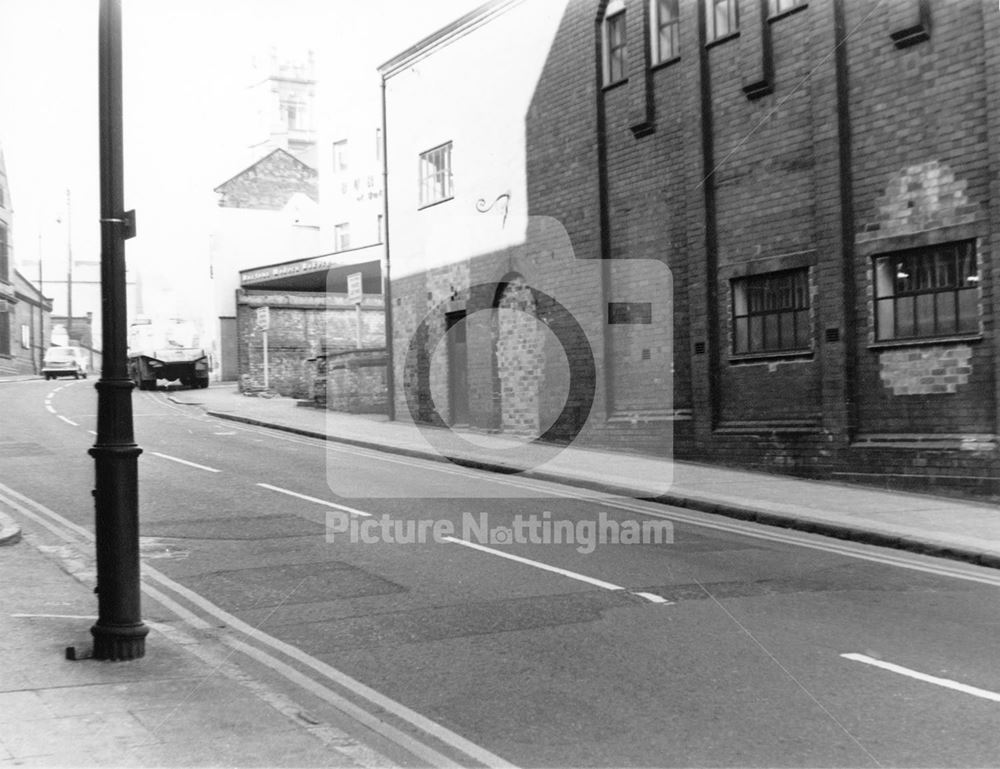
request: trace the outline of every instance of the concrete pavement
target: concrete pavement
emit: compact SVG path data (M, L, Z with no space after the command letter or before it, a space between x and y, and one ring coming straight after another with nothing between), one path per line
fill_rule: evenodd
M387 766L393 763L327 724L317 722L284 695L242 671L230 658L232 653L206 633L195 637L179 623L152 622L148 642L154 651L142 659L128 662L70 661L65 658L65 647L76 643L81 650L92 646L88 631L93 622L92 574L71 574L87 557L79 553L67 558L66 547L45 546L28 533L20 544L10 540L0 550L0 582L3 586L3 610L0 614L0 766L301 766L328 767ZM11 520L0 511L0 524Z
M551 456L544 448L523 444L501 436L466 433L459 442L448 430L416 426L377 415L354 415L299 406L293 398L242 396L232 384L222 384L202 390L173 390L168 395L174 402L199 407L213 417L269 427L358 446L439 461L448 461L500 472L521 472L527 477L555 481L612 494L655 499L665 504L753 521L1000 568L1000 510L994 505L939 496L892 491L843 483L808 480L681 461L666 461L638 454L569 447Z

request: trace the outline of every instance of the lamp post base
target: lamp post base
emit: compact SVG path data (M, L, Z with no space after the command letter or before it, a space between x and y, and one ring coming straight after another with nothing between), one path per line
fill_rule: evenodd
M121 626L111 626L96 624L91 628L91 633L94 639L93 657L98 660L119 661L124 661L142 658L145 654L145 639L150 629L142 622L133 625Z

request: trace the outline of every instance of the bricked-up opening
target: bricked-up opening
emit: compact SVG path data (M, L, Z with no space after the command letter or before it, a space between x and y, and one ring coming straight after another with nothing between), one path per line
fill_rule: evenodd
M496 302L495 352L497 380L495 386L499 401L500 428L503 432L521 436L536 437L540 432L539 396L544 380L545 338L538 319L535 297L523 276L514 275L501 284Z
M731 282L733 305L733 354L741 354L809 350L810 339L808 267L735 279Z
M874 257L876 317L876 337L878 341L935 337L978 332L978 309L979 279L974 240L970 240L914 249Z

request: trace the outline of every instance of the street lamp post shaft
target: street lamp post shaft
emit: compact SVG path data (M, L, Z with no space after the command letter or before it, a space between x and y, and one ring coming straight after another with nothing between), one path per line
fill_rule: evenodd
M94 657L109 660L127 660L143 657L148 628L141 620L137 461L141 450L134 441L131 393L133 385L128 375L126 356L125 238L132 235L124 209L122 120L121 0L100 0L99 67L101 204L102 368L98 389L97 439L90 452L95 461L96 546L98 594L98 618L91 630L94 640Z

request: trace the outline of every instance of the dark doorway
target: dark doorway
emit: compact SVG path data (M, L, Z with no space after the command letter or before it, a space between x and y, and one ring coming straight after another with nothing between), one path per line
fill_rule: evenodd
M468 362L465 311L446 313L449 401L449 424L454 425L465 425L469 424Z

